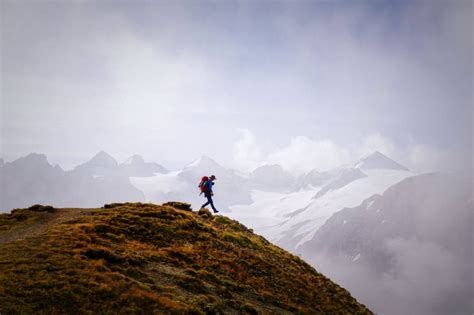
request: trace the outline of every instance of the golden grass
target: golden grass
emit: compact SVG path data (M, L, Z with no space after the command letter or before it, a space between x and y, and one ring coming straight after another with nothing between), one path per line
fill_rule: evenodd
M67 313L86 314L93 309L94 313L127 314L160 314L164 313L189 314L261 313L266 314L372 314L367 308L359 303L345 290L332 282L297 257L273 245L241 224L223 216L214 216L205 211L195 213L188 210L184 203L169 203L163 206L143 203L108 204L75 220L57 225L42 235L0 245L0 314L48 314ZM1 227L2 222L10 220L0 217L0 228L7 230L13 226L10 222ZM27 216L38 214L28 210Z

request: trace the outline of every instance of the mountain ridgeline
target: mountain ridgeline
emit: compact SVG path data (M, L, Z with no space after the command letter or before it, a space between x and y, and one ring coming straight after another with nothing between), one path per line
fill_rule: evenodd
M161 205L138 203L124 203L108 204L101 208L82 209L56 208L38 205L25 209L17 209L8 214L0 214L0 314L57 314L61 313L132 314L331 314L373 314L365 306L360 304L345 290L318 272L299 258L274 245L241 224L224 216L213 216L205 209L193 213L189 204L172 202Z
M0 161L0 182L2 186L0 193L0 212L7 212L14 208L21 208L36 204L49 204L59 207L99 207L104 204L114 202L146 202L161 203L171 200L184 200L196 207L202 204L202 199L197 193L197 183L202 176L213 174L219 179L215 188L220 208L231 211L232 206L253 203L252 190L285 193L289 193L310 187L324 187L320 194L336 189L365 176L365 172L375 169L389 169L395 171L406 172L406 168L377 151L360 161L355 165L327 171L313 170L301 176L296 176L286 171L279 165L262 165L249 174L244 175L232 169L225 168L209 157L204 156L178 170L170 171L158 163L145 161L140 155L134 155L120 163L106 152L100 151L88 161L77 166L71 170L63 170L60 166L50 164L45 154L33 153L10 162Z

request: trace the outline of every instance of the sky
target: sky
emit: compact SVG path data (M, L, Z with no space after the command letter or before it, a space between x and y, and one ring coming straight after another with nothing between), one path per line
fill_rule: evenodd
M302 173L314 168L324 170L347 163L378 150L416 171L472 169L473 71L472 1L447 1L146 1L2 1L0 34L1 142L0 156L8 162L31 152L45 153L51 162L68 169L87 160L103 149L121 161L134 154L142 154L146 160L159 162L169 169L179 168L202 155L210 156L223 165L248 172L260 165L278 163L291 172Z

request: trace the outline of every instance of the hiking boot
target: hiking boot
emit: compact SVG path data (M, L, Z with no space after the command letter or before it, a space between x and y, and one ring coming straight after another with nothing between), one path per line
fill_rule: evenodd
M214 213L219 213L219 211L218 210L214 210Z

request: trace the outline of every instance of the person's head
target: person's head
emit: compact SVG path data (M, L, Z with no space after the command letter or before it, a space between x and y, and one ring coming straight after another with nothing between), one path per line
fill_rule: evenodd
M216 180L216 176L215 175L211 175L210 178L210 180Z

